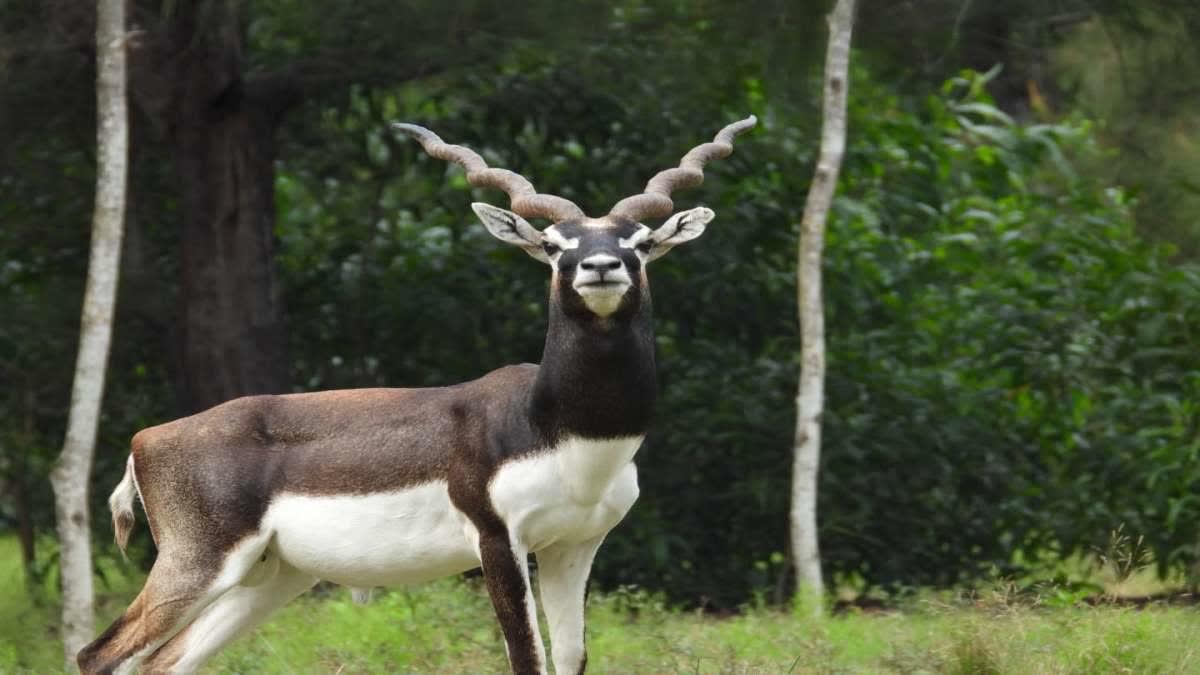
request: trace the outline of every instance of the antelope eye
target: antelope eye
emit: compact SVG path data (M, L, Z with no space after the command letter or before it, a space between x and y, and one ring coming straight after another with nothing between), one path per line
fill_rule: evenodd
M640 243L635 247L638 251L645 253L649 253L652 247L653 243L647 240Z
M547 255L553 255L559 251L559 248L555 245L549 242L545 242L541 245L544 251Z

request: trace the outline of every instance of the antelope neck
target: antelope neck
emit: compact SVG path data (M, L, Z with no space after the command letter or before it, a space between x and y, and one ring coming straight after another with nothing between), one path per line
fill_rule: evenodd
M556 302L550 303L550 322L542 360L533 390L530 413L534 424L551 441L570 436L598 439L645 435L652 417L657 387L649 299L647 295L640 311L631 316L615 316L605 319L568 316Z

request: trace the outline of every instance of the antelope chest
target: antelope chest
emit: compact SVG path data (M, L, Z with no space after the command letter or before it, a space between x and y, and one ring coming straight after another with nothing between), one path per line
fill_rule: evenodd
M555 448L504 464L489 483L489 492L494 508L507 525L511 538L528 551L535 551L557 543L585 541L604 534L618 523L630 509L638 496L637 473L632 459L644 439L640 436L609 439L564 438Z

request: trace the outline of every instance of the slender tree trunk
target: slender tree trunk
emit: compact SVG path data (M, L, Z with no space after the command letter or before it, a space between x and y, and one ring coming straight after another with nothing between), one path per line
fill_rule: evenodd
M791 542L799 596L817 615L822 612L823 585L817 534L817 493L822 417L824 405L825 348L821 266L825 228L845 148L849 52L855 1L839 0L828 18L830 36L826 57L822 135L818 162L802 218L798 258L798 303L802 345L797 406L797 422L793 449L794 459L791 515Z
M82 310L80 343L75 371L67 430L63 450L51 475L56 504L57 527L60 543L60 573L63 599L62 632L67 669L74 669L74 656L94 635L92 570L90 548L88 490L109 351L118 278L126 189L128 146L128 120L126 102L125 0L99 0L96 38L97 58L97 184L87 282Z

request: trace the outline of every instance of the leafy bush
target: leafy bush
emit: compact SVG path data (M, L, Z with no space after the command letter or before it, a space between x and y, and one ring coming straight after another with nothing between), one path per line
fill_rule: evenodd
M1200 477L1194 466L1199 420L1194 405L1200 361L1190 343L1200 318L1187 300L1200 290L1198 269L1167 264L1169 251L1147 245L1134 235L1129 202L1122 192L1075 175L1067 157L1093 158L1098 152L1086 123L1020 125L992 106L983 88L987 77L967 74L947 84L944 97L928 101L922 120L859 93L859 124L829 252L832 304L831 409L824 480L826 532L847 532L847 537L825 536L834 570L854 569L875 582L944 584L1013 562L1013 552L1066 554L1098 548L1119 525L1144 537L1163 570L1189 564L1197 535L1192 505Z

